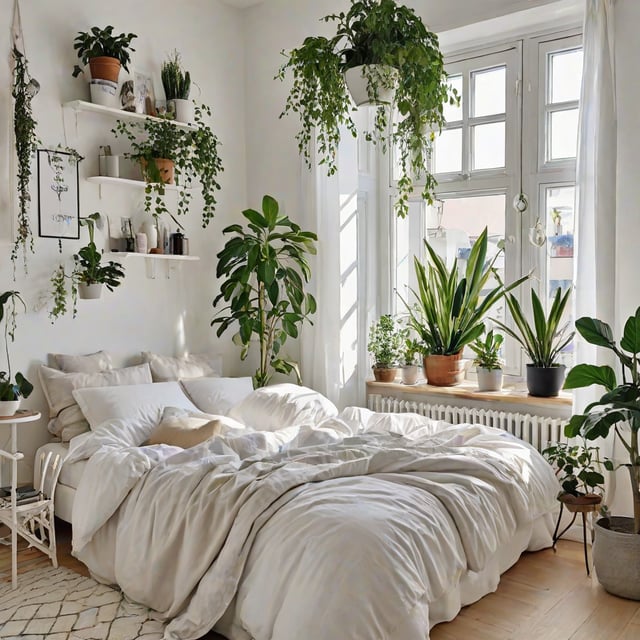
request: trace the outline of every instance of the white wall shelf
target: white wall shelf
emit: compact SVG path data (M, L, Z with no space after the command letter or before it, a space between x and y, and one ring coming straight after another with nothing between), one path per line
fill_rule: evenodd
M138 180L104 176L91 176L86 178L87 181L93 183L101 185L118 185L127 187L142 188L146 188L148 183L142 180ZM177 191L179 187L174 184L165 184L165 191ZM185 189L189 191L193 189Z
M148 118L155 121L159 121L163 119L152 116L104 106L81 100L77 100L63 103L63 107L76 111L82 111L111 117L112 118L130 121L138 121L142 122ZM186 123L182 123L175 121L171 121L176 127L188 130L194 130L197 128Z
M105 254L111 259L116 260L121 259L125 260L130 258L137 259L141 258L145 259L147 274L147 278L152 279L156 279L157 270L156 268L159 263L164 263L166 267L166 278L170 279L172 269L179 266L181 262L193 262L201 260L199 256L187 255L161 254L156 254L132 252L123 252L113 251Z

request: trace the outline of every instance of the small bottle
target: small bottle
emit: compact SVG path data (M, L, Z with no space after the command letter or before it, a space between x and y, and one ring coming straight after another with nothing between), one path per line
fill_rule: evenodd
M163 251L166 255L171 253L170 248L170 238L169 231L167 226L166 225L163 229L163 239L162 241Z
M175 233L171 234L170 239L170 253L174 255L183 255L183 242L184 236L178 229Z

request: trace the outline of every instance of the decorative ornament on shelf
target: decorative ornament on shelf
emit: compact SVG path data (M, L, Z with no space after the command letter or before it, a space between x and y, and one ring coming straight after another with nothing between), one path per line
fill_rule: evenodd
M351 0L349 11L325 16L322 21L336 23L336 34L331 38L320 36L307 37L299 47L283 53L288 58L275 77L284 80L291 71L293 84L281 116L296 112L300 119L301 128L296 137L299 149L309 167L313 163L311 142L315 139L320 164L324 164L330 176L335 173L337 153L343 126L355 137L358 131L350 113L355 109L348 92L344 72L365 81L369 102L377 105L373 130L364 133L367 140L380 143L383 149L397 149L400 173L396 211L401 218L408 214L408 199L417 180L425 180L421 196L429 203L433 202L436 182L428 167L435 137L445 123L443 104L459 104L458 92L448 84L437 36L428 30L413 9L391 0ZM385 103L391 96L385 94L391 89L395 90L392 104ZM395 110L399 115L397 122L391 117Z

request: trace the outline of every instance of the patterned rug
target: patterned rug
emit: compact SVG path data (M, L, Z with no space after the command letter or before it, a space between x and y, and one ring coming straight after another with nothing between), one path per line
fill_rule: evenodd
M0 639L5 640L160 640L163 636L165 624L149 617L150 611L145 607L127 602L122 593L62 567L55 569L51 567L18 575L18 590L12 590L10 584L0 584Z

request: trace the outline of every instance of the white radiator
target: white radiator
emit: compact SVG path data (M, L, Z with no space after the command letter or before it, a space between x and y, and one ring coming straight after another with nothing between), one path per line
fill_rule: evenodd
M368 408L373 411L391 413L416 413L433 419L446 421L453 424L468 423L479 423L484 425L501 429L530 444L540 451L547 447L550 442L558 442L563 441L563 427L566 421L562 418L553 418L515 412L481 409L474 407L459 407L455 406L412 401L372 394L368 396Z

